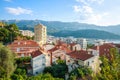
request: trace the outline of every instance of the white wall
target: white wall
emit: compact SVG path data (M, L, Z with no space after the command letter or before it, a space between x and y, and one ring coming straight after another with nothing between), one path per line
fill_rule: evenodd
M33 68L33 75L35 75L39 73L42 73L46 65L45 62L46 64L46 59L44 54L42 54L32 59L32 61L31 62L33 63L31 63Z

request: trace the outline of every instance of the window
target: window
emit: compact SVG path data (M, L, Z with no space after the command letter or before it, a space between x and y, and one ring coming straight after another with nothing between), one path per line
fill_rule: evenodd
M35 73L38 74L38 72Z
M46 58L44 56L41 58Z
M88 65L89 67L89 63L88 61Z
M46 63L41 64L44 66L45 64Z

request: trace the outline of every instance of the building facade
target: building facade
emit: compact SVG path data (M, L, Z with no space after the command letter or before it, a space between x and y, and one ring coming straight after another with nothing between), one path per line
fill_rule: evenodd
M68 66L68 71L70 72L76 68L80 66L86 66L92 69L94 73L97 73L100 69L100 68L99 53L96 51L90 50L91 52L90 53L87 51L82 50L78 51L74 51L67 54L66 59L66 63Z
M26 57L31 56L32 52L38 50L40 48L39 45L40 44L36 44L38 43L32 40L19 40L21 41L18 40L11 43L12 44L7 45L11 50L12 51L15 53L16 53L16 57L19 57L17 58L22 57Z
M32 74L35 75L36 75L43 72L43 71L46 66L45 62L46 64L46 59L45 54L44 54L39 50L38 50L34 52L33 51L31 63L32 69Z
M46 44L47 37L47 33L46 26L42 25L43 24L39 24L35 26L34 29L35 34L35 38L34 38L37 43L41 46L44 44Z
M81 45L82 49L85 50L86 50L87 46L87 40L83 38L78 38L76 42Z
M34 33L32 31L28 30L20 30L20 33L24 36L28 36L33 37L34 35Z

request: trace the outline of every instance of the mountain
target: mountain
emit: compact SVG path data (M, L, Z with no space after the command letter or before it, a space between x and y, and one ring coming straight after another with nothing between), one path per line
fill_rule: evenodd
M35 25L38 25L36 24L40 23L46 26L47 26L48 30L48 32L55 32L65 30L77 30L80 29L78 30L85 29L90 29L101 30L113 33L120 35L120 30L119 32L120 28L120 25L105 26L100 26L89 24L84 23L72 22L67 22L53 21L49 21L35 20L2 20L3 22L10 23L16 23L19 27L21 29L28 29L33 31L35 29L33 29Z
M89 24L84 23L72 22L66 22L54 21L50 21L36 20L3 20L1 21L5 22L9 24L12 23L16 23L19 28L20 29L25 30L29 30L34 31L34 26L38 24L39 23L43 24L43 25L47 26L48 35L49 34L51 34L64 31L66 30L67 31L71 31L82 30L89 29L100 30L110 32L112 36L112 33L119 35L120 35L120 30L119 32L120 28L120 25L105 26L100 26Z
M64 37L73 36L77 38L81 37L84 38L89 38L102 39L120 39L120 36L109 32L97 30L89 29L85 30L81 30L73 31L62 31L51 34L52 35L58 37Z

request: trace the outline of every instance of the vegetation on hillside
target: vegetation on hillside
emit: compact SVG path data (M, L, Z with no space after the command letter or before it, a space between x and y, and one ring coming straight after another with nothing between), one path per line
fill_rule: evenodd
M8 80L14 71L15 69L15 61L14 57L15 59L15 54L5 46L1 44L0 45L0 80L3 79L4 80Z
M111 51L110 55L111 57L109 60L108 58L104 56L99 59L102 61L101 68L101 72L99 73L95 76L94 77L93 79L98 80L120 80L120 55L115 48L111 48L110 53Z
M51 35L59 37L65 37L72 36L78 38L82 37L83 38L90 38L103 39L120 39L120 36L115 34L104 31L94 30L90 29L88 30L84 30L70 31L62 31L51 34Z
M9 24L11 25L5 24L4 26L0 26L0 42L2 42L4 44L10 43L11 42L15 40L13 39L16 39L19 34L20 36L19 31L19 30L16 24ZM4 24L4 23L3 22L3 24Z
M62 60L58 60L57 63L56 65L56 63L49 67L47 67L44 69L44 73L50 73L53 77L64 78L65 78L65 74L69 71L68 70L66 63Z

